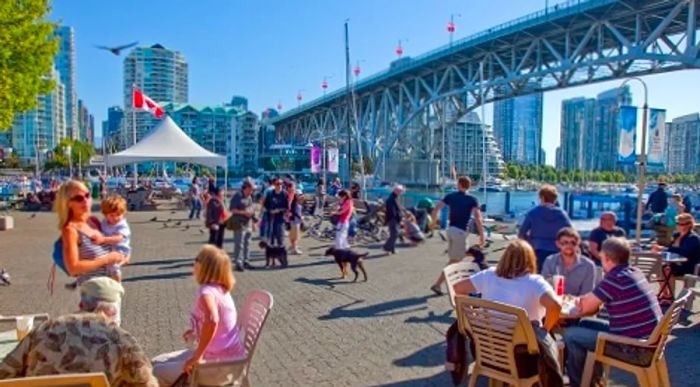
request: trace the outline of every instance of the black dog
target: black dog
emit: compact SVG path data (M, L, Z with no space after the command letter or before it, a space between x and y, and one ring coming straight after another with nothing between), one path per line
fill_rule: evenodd
M476 246L472 246L467 250L466 255L468 256L472 256L474 260L472 261L475 263L479 266L480 270L484 270L488 268L489 267L486 261L484 253L482 252L480 248Z
M282 268L286 268L288 265L287 252L285 246L273 246L269 245L266 241L259 241L259 247L265 250L266 263L266 267L275 267L275 260L279 261Z
M346 250L342 250L331 247L325 251L325 256L333 256L341 271L341 278L347 278L347 266L349 262L351 268L355 275L353 282L356 282L359 274L357 270L358 266L363 273L364 281L367 281L368 277L363 263L363 258L367 257L369 253L360 254L348 249Z

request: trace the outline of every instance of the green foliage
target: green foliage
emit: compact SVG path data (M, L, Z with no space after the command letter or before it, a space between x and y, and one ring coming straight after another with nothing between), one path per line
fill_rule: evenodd
M613 183L632 183L637 181L637 177L636 173L626 174L620 171L593 171L571 170L556 170L554 167L546 165L523 165L510 163L506 165L503 177L517 181L530 180L552 183L602 182ZM683 184L697 184L700 180L700 171L695 174L666 174L646 173L647 180L652 181L657 181L664 178L668 183Z
M6 130L11 127L14 114L26 111L36 107L38 95L50 92L54 86L53 82L47 78L51 70L54 56L58 48L58 43L53 36L54 24L44 20L49 10L49 0L7 0L0 2L0 130Z
M365 174L370 175L374 173L374 162L371 158L367 157L363 157L364 171ZM352 165L351 170L353 174L361 174L362 170L358 159L357 161L353 161Z
M0 166L3 168L7 168L14 169L19 168L21 167L21 163L19 159L19 158L15 152L13 152L3 160L0 160Z
M84 166L88 164L90 159L95 155L95 150L92 144L70 139L63 139L53 150L53 158L45 162L44 169L48 170L69 168L69 156L75 166L79 165ZM68 155L68 149L70 146L70 155Z

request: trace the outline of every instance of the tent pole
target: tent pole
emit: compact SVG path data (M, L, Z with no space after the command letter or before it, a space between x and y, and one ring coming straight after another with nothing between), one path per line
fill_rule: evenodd
M228 184L227 185L228 175L228 165L225 166L224 183L224 200L226 199Z

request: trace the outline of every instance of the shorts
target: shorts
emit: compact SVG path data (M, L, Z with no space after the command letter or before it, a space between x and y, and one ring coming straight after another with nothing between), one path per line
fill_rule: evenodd
M447 231L448 249L448 256L450 262L460 261L466 257L468 233L466 231L456 227L450 226Z

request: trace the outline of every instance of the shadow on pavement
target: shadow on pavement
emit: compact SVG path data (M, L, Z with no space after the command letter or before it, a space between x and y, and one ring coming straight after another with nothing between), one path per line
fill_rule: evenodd
M404 358L397 359L393 361L393 364L400 367L432 367L441 366L445 364L446 343L444 342L439 342L419 350Z
M426 300L431 296L422 296L390 301L382 303L354 309L347 309L350 307L364 301L358 300L351 303L339 306L333 309L327 314L318 318L320 320L329 320L341 318L370 318L396 315L414 312L421 310L427 309Z
M293 280L296 282L316 286L323 286L332 289L337 285L346 285L350 283L349 281L340 279L339 277L328 279L322 279L318 278L312 279L310 278L300 277Z
M441 372L432 376L424 378L403 381L392 383L385 384L381 384L378 386L387 387L408 387L441 386L449 386L453 385L450 377L447 372Z
M423 317L415 316L408 317L405 321L407 323L442 323L450 325L456 320L452 310L448 310L444 313L439 315L432 311L429 311L427 316Z
M130 262L129 265L123 267L127 268L131 266L148 266L178 264L186 262L190 265L192 265L194 261L194 257L190 258L180 258L165 260L158 260L144 261Z
M150 281L161 280L174 279L193 276L191 271L185 271L187 272L165 273L161 274L147 275L132 277L123 278L122 282L131 282Z

